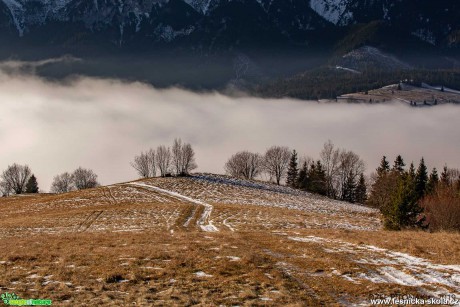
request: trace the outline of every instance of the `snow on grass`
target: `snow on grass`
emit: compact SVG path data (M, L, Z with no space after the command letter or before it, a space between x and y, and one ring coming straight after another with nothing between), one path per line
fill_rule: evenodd
M439 292L433 293L430 289L425 289L426 293L437 294L452 294L453 290L456 294L460 294L460 265L445 265L432 263L431 261L404 253L389 250L370 245L359 245L339 240L322 238L313 236L306 237L288 237L288 239L293 241L321 245L324 251L328 253L339 253L342 255L347 255L355 262L366 268L365 272L357 273L354 279L350 276L344 278L356 281L356 279L366 280L376 283L392 283L407 286L420 287L431 286L437 288ZM440 285L446 286L450 290L440 287Z
M212 277L212 275L206 274L206 273L202 271L197 271L199 272L195 272L194 275L198 277L203 278Z
M290 240L301 242L311 242L320 243L327 242L327 240L325 239L313 236L310 236L306 237L289 237Z
M306 219L304 223L291 223L290 219L283 219L277 216L272 216L268 218L264 216L254 217L260 220L257 225L247 224L252 216L245 216L245 211L231 209L223 212L219 206L214 219L233 232L241 226L253 228L260 224L264 228L331 228L365 230L376 230L380 228L380 223L378 210L360 205L337 201L299 190L264 182L238 179L223 175L205 174L198 173L190 177L178 178L155 178L143 180L143 184L156 186L158 188L176 193L199 202L216 206L224 205L255 206L295 210L316 214L320 219L312 218Z
M152 190L169 195L180 200L185 200L192 203L199 205L204 206L203 212L197 222L197 224L203 231L210 232L215 232L220 231L211 223L213 222L209 220L213 209L212 205L206 203L181 194L177 192L164 189L160 188L156 186L142 183L132 182L131 185L136 185L147 189Z

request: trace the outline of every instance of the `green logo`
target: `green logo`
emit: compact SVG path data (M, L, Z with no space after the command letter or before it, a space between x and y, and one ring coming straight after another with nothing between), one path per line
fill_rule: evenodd
M48 306L52 305L52 301L48 299L22 299L14 293L9 293L7 292L0 295L3 302L5 305L14 306Z

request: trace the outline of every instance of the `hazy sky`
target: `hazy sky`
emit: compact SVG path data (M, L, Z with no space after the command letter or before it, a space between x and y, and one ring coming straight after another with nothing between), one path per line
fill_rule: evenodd
M195 149L199 171L222 173L224 164L229 156L235 152L243 149L262 152L271 145L284 145L298 150L301 155L307 155L317 158L324 142L330 138L337 146L355 151L366 161L369 172L376 168L382 155L388 155L390 162L400 152L408 163L413 160L418 162L423 154L429 166L441 167L446 163L452 167L460 167L460 106L449 105L432 108L412 108L398 104L376 105L322 103L285 99L279 100L248 98L234 98L216 94L198 94L179 89L159 90L144 84L86 78L82 78L63 84L51 83L27 73L16 74L6 73L5 64L0 64L0 171L15 162L29 165L37 177L42 190L48 191L54 175L82 166L94 169L103 185L135 179L136 175L130 164L134 156L143 150L163 144L170 145L176 136L191 143Z

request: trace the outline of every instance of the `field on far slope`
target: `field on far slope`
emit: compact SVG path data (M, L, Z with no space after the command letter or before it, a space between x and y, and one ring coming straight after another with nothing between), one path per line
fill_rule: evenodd
M413 232L389 232L381 230L380 215L375 209L331 200L307 193L264 183L208 174L196 174L185 178L153 178L57 195L45 194L7 197L0 200L0 245L0 265L3 273L0 277L0 292L13 292L22 298L52 299L56 306L112 306L141 305L269 306L368 305L374 296L413 295L417 297L437 297L448 294L460 295L460 234Z
M361 92L342 95L338 97L339 101L373 103L385 103L397 101L409 105L414 102L418 106L429 106L440 105L449 103L456 104L460 104L460 92L446 88L444 91L427 85L424 87L418 87L403 83L399 91L397 84L387 86L366 92Z

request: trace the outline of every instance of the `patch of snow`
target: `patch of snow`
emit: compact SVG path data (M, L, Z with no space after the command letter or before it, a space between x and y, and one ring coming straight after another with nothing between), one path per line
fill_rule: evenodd
M344 67L336 65L338 66L334 67L338 70L342 70L350 72L357 74L361 74L361 72L360 71L349 68Z
M154 31L157 37L160 37L163 41L167 42L171 42L177 37L190 35L195 29L194 25L189 27L178 30L174 30L170 25L166 25L160 24Z
M430 31L426 29L419 29L411 33L413 35L430 44L434 46L435 44L436 46L436 38L433 32Z
M235 230L228 222L228 218L224 220L222 221L224 222L222 222L225 227L226 225L227 229L228 227L230 231L234 232Z
M310 242L321 243L326 242L326 240L322 238L313 236L309 236L307 237L289 237L287 238L294 241L303 242Z
M347 25L352 19L354 15L350 12L346 12L347 8L348 0L310 0L310 6L314 11L327 20L332 23L336 25Z
M426 83L422 83L422 88L424 88L434 90L440 91L442 90L442 86L432 86ZM444 92L447 92L456 94L460 94L460 91L445 87L444 88Z
M355 277L377 283L393 283L401 285L418 287L429 286L439 288L439 285L444 285L460 293L460 265L445 265L432 263L431 261L404 253L390 250L370 245L355 244L338 240L311 236L307 237L288 237L288 239L299 242L312 243L321 245L325 251L332 253L348 254L354 262L362 264L367 267L367 271L359 274ZM444 288L441 294L452 293ZM340 274L335 269L331 274ZM425 289L427 292L432 290ZM357 281L353 278L353 282Z
M260 297L260 300L265 301L272 301L272 299L267 297Z
M203 278L212 277L212 275L206 274L206 273L202 271L199 271L194 273L197 277Z
M397 284L409 286L420 286L424 284L423 282L419 280L414 277L403 272L392 267L382 267L379 271L390 281Z
M198 12L201 14L206 15L216 4L216 0L184 0L184 2L188 4Z
M3 1L10 11L14 23L16 28L17 29L20 36L23 36L25 28L24 25L24 13L25 9L24 9L22 4L15 0L3 0Z

